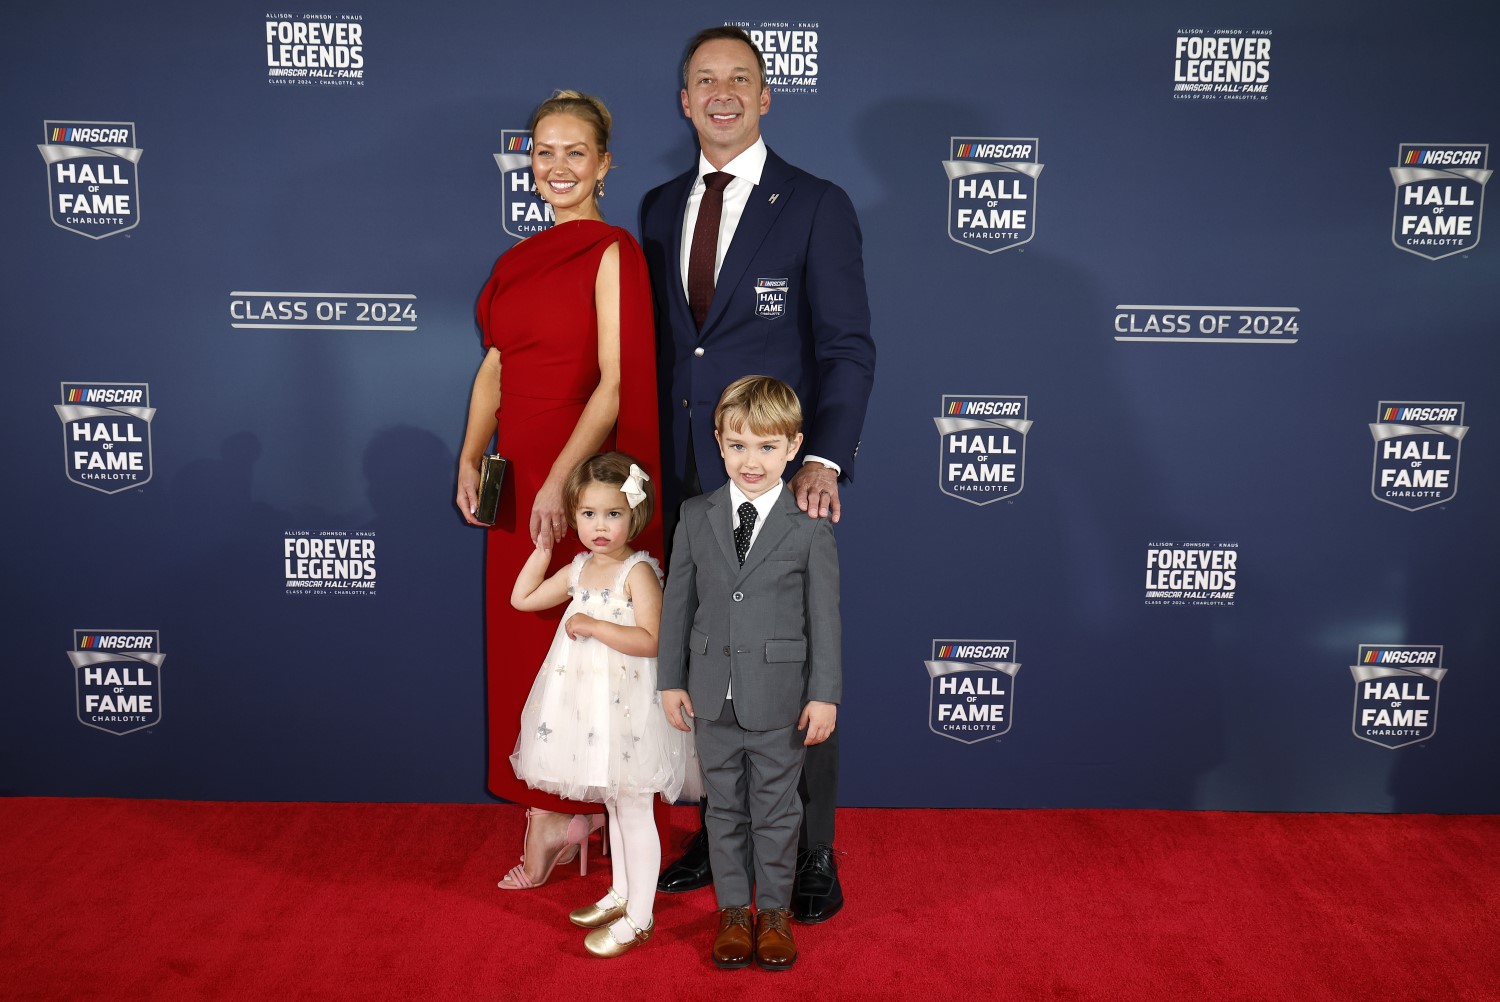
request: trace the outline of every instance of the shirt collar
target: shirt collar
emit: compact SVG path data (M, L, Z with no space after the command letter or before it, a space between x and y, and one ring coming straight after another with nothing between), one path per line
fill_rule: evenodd
M759 185L767 159L767 147L762 136L758 137L755 143L733 159L722 168L723 172L731 174L736 178L748 179L752 185ZM698 166L698 176L695 184L701 188L703 175L720 170L711 164L700 150Z
M736 513L741 504L748 500L757 510L758 519L763 523L770 512L785 485L780 479L770 488L753 500L748 498L732 479L729 483L731 504Z

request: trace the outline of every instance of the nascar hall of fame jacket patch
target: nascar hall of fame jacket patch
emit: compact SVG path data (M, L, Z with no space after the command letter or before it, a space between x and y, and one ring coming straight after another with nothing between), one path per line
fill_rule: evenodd
M134 229L140 222L139 188L137 166L143 152L137 145L136 125L132 122L87 122L58 120L44 122L45 143L37 145L47 169L50 215L55 226L96 240Z
M1006 734L1012 725L1015 677L1021 666L1015 659L1016 644L1014 640L933 640L932 659L924 662L930 680L929 729L934 733L968 745Z
M75 483L107 494L113 494L145 485L152 477L151 424L156 410L149 405L149 385L144 383L104 383L62 382L61 387L61 404L53 405L63 425L66 476Z
M940 436L939 485L941 492L979 506L1014 497L1024 488L1026 439L1033 422L1027 419L1027 396L1008 396L944 395L940 415L934 419Z
M161 721L161 667L164 660L158 630L74 630L74 648L67 654L74 668L78 719L84 725L121 736L154 726Z
M1435 261L1473 249L1479 244L1485 186L1493 171L1487 169L1488 144L1402 144L1398 148L1397 165L1389 169L1396 188L1392 240L1399 249Z
M1044 165L1038 161L1039 141L1035 138L951 137L949 151L951 157L943 162L949 192L948 233L952 241L991 254L1017 247L1034 239L1038 179Z
M1375 443L1371 493L1378 500L1413 512L1451 501L1456 495L1461 444L1469 428L1463 424L1464 402L1415 402L1381 401L1377 421L1369 425Z
M787 296L790 287L789 279L782 277L780 278L756 278L754 291L756 296L755 316L765 319L779 319L785 315Z
M531 134L525 130L502 130L502 152L493 154L502 176L502 227L505 233L519 240L547 229L554 220L552 206L533 193L534 181L530 166L532 142Z
M1360 739L1392 749L1428 740L1435 735L1440 684L1447 671L1442 665L1443 646L1439 645L1384 645L1360 644L1356 664L1349 667L1354 679L1353 734Z

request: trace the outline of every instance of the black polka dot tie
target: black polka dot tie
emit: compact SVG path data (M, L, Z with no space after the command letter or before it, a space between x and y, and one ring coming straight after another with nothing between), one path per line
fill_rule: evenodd
M753 504L747 501L741 504L738 509L739 525L734 531L734 538L738 560L742 566L749 549L752 536L757 517L757 511Z

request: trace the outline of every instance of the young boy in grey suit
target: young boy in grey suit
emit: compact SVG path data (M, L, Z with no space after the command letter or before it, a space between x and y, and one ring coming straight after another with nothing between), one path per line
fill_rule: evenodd
M833 732L841 693L839 569L831 522L804 514L780 479L802 443L800 402L787 383L765 376L746 376L726 387L715 410L715 435L729 480L717 491L685 501L674 537L660 628L658 682L667 719L680 730L693 730L707 795L706 825L720 921L711 956L720 968L740 968L752 962L769 971L791 968L797 955L788 915L802 811L798 785L805 747L821 743ZM752 855L756 913L751 920Z

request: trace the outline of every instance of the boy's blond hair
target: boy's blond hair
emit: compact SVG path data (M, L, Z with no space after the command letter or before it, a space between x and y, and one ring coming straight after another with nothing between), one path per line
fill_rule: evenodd
M797 395L789 385L777 378L761 375L749 375L736 380L723 391L714 413L715 430L721 434L742 426L758 436L781 435L790 441L800 433L802 425L802 409Z

